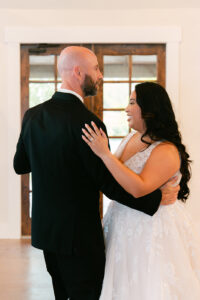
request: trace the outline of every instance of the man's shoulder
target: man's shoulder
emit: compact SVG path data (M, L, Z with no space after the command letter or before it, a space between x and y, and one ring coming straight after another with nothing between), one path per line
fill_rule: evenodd
M51 101L49 100L45 101L44 102L29 108L30 109L27 109L24 115L23 120L24 121L30 120L30 119L34 118L34 115L35 117L38 113L39 112L43 110L46 104L47 104Z
M91 122L92 121L96 123L96 125L103 126L105 126L102 120L96 115L91 111L87 109L87 114L88 120Z
M49 103L50 103L51 98L50 100L47 100L41 103L29 108L27 111L27 113L31 113L29 114L36 112L34 111L39 111L40 110L46 105Z
M101 119L94 114L93 112L89 111L87 112L89 112L88 115L88 116L91 120L92 121L99 123L103 123Z

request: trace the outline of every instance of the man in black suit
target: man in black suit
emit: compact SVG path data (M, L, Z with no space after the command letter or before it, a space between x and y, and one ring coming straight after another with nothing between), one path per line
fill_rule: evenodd
M28 110L25 114L14 160L14 167L17 174L23 174L32 172L33 200L32 213L32 246L43 250L47 268L52 278L55 296L56 300L95 300L99 299L103 280L105 259L103 234L99 212L99 190L110 198L130 207L151 215L156 212L162 199L162 204L175 201L177 189L168 187L163 191L158 190L144 197L136 199L122 189L107 170L101 160L90 150L81 137L84 124L93 121L106 132L105 125L91 112L83 104L83 97L96 94L102 75L99 69L97 59L93 52L83 47L68 47L63 50L58 61L58 70L62 79L61 90L55 93L51 99Z

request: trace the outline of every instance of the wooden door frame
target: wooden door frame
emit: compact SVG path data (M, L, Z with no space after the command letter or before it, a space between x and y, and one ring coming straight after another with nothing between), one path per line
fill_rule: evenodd
M21 121L23 118L24 114L29 107L29 60L28 47L24 47L22 48L21 49L21 99ZM29 174L25 174L21 176L21 231L22 235L30 235L31 229L31 220L29 216L29 201L26 199L29 199Z
M123 45L119 44L85 44L83 45L93 50L97 56L97 57L101 71L103 75L103 55L157 55L158 59L158 63L160 66L158 69L158 82L164 86L165 86L165 45L161 44L158 45L130 44ZM71 44L55 45L39 45L25 45L21 46L21 119L23 119L24 113L29 107L29 55L33 54L37 55L58 55L62 49L70 45ZM21 175L21 195L22 199L21 212L21 229L22 235L31 235L31 220L29 216L29 174ZM96 96L92 97L87 97L84 101L87 108L94 112L102 121L103 117L103 84L101 84L98 92ZM100 200L100 212L102 218L103 216L103 198L101 193ZM57 78L57 71L55 68L55 78Z

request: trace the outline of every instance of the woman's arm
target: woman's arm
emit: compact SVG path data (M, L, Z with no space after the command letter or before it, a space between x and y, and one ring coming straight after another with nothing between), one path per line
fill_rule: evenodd
M107 138L105 134L97 128L95 124L92 123L94 130L92 130L87 124L86 128L89 131L83 130L84 134L83 139L90 147L102 160L106 166L112 174L116 180L124 189L135 197L140 197L150 193L160 187L170 179L178 170L180 166L180 160L178 152L175 146L169 143L163 143L157 146L152 152L144 168L140 174L135 173L124 165L113 155L111 153L108 147Z

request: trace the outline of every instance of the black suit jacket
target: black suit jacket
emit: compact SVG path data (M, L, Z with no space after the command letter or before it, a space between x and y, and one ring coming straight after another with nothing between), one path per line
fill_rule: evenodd
M22 174L32 172L33 201L32 204L32 245L40 249L61 253L71 253L76 250L79 253L90 253L104 249L104 243L101 222L99 212L99 192L100 190L108 197L130 207L148 214L153 215L157 210L159 206L161 198L161 192L158 190L144 197L136 199L126 192L114 179L101 161L91 150L81 137L82 133L81 129L85 123L89 123L93 121L101 128L106 131L105 125L91 112L87 110L83 103L75 96L71 94L56 92L50 100L28 110L25 114L14 160L14 168L17 174Z

